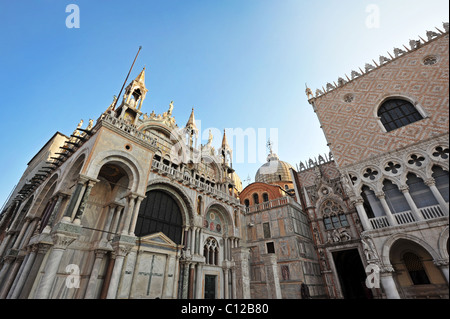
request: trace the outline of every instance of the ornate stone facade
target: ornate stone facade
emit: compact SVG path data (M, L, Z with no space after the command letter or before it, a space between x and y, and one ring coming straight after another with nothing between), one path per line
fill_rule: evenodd
M448 298L448 222L449 182L448 167L449 151L448 128L449 124L448 45L448 23L444 31L428 33L428 40L411 41L409 48L395 50L395 57L380 59L380 64L369 65L360 73L352 72L352 78L326 90L319 91L314 98L307 92L309 101L318 117L335 161L346 204L353 213L356 229L349 234L349 238L354 238L358 253L350 256L333 255L334 275L340 279L340 289L336 289L337 297L348 297L350 292L344 288L358 286L344 278L345 270L338 266L353 258L362 262L367 276L376 280L364 285L371 288L371 296L379 298ZM329 244L340 238L331 234ZM309 194L307 187L303 186L304 193Z
M232 152L224 132L220 149L213 149L211 134L206 145L200 145L193 108L184 128L175 122L173 100L164 114L144 113L143 103L148 92L145 86L145 69L126 87L121 102L116 98L95 123L92 119L83 130L83 120L69 137L57 132L32 159L0 216L0 298L63 298L67 299L186 298L332 298L448 298L449 214L448 24L444 24L444 31L427 32L427 40L412 40L408 46L383 57L317 91L306 88L308 100L318 117L331 150L330 155L300 163L296 170L270 151L267 161L256 174L256 181L242 190L240 179L232 167Z
M245 270L236 271L236 263L243 264L247 260L238 260L243 254L233 254L234 250L240 249L242 234L240 229L242 212L237 195L241 187L239 178L231 167L231 150L224 136L221 150L216 152L209 141L207 145L197 145L198 132L193 111L185 127L179 128L173 116L174 102L169 103L168 111L160 115L143 113L141 109L147 92L145 85L145 69L125 89L123 100L119 104L116 98L95 123L91 120L86 128L82 128L82 120L70 137L57 133L30 162L28 167L1 216L0 275L1 298L205 298L205 276L214 277L214 285L209 287L209 298L249 297ZM217 243L213 262L203 245L211 240ZM210 219L214 218L214 229L209 228Z

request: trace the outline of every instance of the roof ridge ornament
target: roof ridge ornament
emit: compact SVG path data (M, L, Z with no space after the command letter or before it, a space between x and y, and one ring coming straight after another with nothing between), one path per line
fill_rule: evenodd
M379 56L379 65L373 60L372 60L375 66L369 63L365 63L365 72L360 68L361 73L353 70L350 75L351 79L346 76L349 81L361 76L370 71L376 69L384 64L397 58L407 53L419 48L423 45L449 32L449 22L443 22L443 26L445 33L437 28L436 29L439 33L432 31L426 31L428 41L419 36L419 40L410 40L409 43L410 49L404 45L403 46L407 51L394 47L393 52L394 56L387 52L390 58L382 55ZM322 85L322 89L316 89L315 93L315 97L318 97L327 93L347 83L341 76L338 80L338 84L334 82L334 85L328 82L325 89ZM306 94L308 97L309 101L313 95L312 90L306 87Z

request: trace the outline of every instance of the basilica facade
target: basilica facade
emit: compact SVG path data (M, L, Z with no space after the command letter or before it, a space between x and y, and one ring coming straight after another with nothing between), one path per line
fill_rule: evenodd
M145 68L126 87L123 97L115 98L95 122L80 123L69 137L57 131L30 161L26 170L0 213L0 299L251 299L351 299L448 298L449 214L449 112L448 23L443 30L427 31L427 40L421 38L372 63L313 92L307 87L307 100L316 114L328 143L330 153L294 166L281 160L270 148L267 160L255 174L255 181L244 188L232 164L233 153L224 130L220 149L214 150L212 134L203 146L200 142L193 109L185 125L179 126L174 117L174 103L170 102L164 114L145 113L141 110L146 97ZM302 144L299 137L292 145Z
M242 187L241 182L232 167L231 152L224 133L221 148L217 151L211 146L212 138L204 145L197 145L198 132L193 110L185 126L178 127L173 116L173 101L163 114L145 114L140 110L146 94L145 69L126 87L122 102L115 99L95 123L91 120L85 128L81 122L70 137L57 132L30 162L2 215L1 224L1 298L241 298L249 296L248 287L244 286L248 261L246 251L242 249L241 210L237 196Z

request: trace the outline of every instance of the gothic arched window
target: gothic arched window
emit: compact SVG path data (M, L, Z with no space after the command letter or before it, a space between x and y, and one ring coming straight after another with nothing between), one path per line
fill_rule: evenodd
M402 99L389 99L382 104L378 110L377 114L381 121L387 132L389 132L417 121L423 119L423 117L412 103Z
M219 247L218 243L213 237L209 237L206 241L204 245L204 255L206 264L213 265L219 265Z
M326 230L340 228L349 226L349 224L343 210L340 205L333 201L327 199L322 206L323 220Z

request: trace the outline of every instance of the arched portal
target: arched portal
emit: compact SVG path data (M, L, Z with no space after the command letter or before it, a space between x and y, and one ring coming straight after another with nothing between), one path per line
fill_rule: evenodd
M141 204L136 224L135 232L136 236L140 237L158 232L162 232L173 241L177 244L181 244L182 238L182 223L183 225L181 210L178 204L170 194L162 190L156 190L158 189L147 192L146 197Z
M373 299L370 289L366 288L365 281L367 276L364 270L360 255L357 249L346 250L333 252L333 258L340 284L342 293L344 299Z

